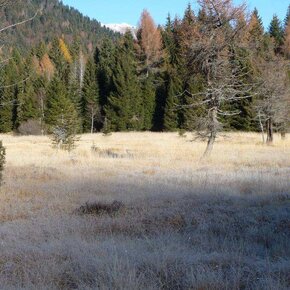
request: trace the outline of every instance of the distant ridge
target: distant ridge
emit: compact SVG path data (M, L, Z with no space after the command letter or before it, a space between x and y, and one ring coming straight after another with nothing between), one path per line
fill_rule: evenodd
M81 14L78 10L63 4L60 0L19 0L14 2L10 5L0 10L1 26L6 26L29 18L39 11L37 16L31 21L12 29L7 30L1 36L0 42L2 46L9 49L17 47L21 52L25 52L42 41L46 43L50 42L56 37L63 37L69 43L76 39L81 42L83 47L88 51L92 51L97 44L101 42L104 37L117 38L119 34L110 29L105 27L99 22Z

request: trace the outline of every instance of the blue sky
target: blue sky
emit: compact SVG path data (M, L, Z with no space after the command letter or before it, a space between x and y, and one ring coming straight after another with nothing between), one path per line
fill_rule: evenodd
M63 0L63 3L74 7L81 11L84 14L101 22L106 24L111 23L128 23L132 25L137 25L141 12L145 8L149 11L158 24L164 24L168 12L173 16L177 15L182 16L186 6L189 2L193 4L194 8L194 1L184 0ZM267 28L271 19L273 14L277 14L281 20L284 19L289 4L289 0L248 0L247 2L250 10L257 7L262 18L265 26ZM236 4L242 1L240 0L235 0Z

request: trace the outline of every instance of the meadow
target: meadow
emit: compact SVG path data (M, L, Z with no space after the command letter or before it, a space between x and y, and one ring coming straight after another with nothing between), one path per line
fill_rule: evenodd
M81 136L75 150L71 152L59 151L52 148L48 137L0 135L7 152L4 179L0 195L0 289L233 289L290 289L290 137L282 142L277 134L274 144L270 146L262 144L260 135L255 133L227 133L218 140L210 158L206 160L201 159L206 143L194 140L191 134L181 137L176 133L113 133L110 137L99 134Z

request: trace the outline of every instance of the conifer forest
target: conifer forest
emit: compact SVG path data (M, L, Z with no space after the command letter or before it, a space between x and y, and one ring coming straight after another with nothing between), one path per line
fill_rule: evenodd
M206 134L211 124L209 110L216 107L216 129L246 131L260 131L262 126L267 134L270 142L275 129L283 134L287 129L289 121L289 111L287 107L289 103L289 71L290 37L289 8L284 20L274 15L269 28L264 29L258 10L254 10L248 18L243 7L233 8L221 2L221 13L226 13L221 20L205 2L201 4L199 11L193 11L189 4L182 18L172 18L168 16L165 26L157 26L148 11L144 10L140 18L140 22L135 35L129 32L124 35L119 35L101 27L99 23L89 20L73 9L64 6L56 1L32 1L33 5L29 10L20 2L19 7L11 6L6 7L3 13L7 23L13 23L19 19L17 11L23 11L22 15L32 15L31 10L42 5L42 11L28 24L17 27L5 33L5 38L9 39L5 48L11 57L1 72L2 87L1 92L1 99L4 106L0 113L0 133L31 129L32 133L49 132L60 118L61 112L71 118L78 133L97 132L105 130L116 131L154 131L199 130ZM58 15L62 18L63 23L57 23Z
M266 26L259 10L239 1L227 0L197 0L189 2L182 15L168 15L161 25L152 17L149 6L140 14L138 25L123 33L115 31L58 0L0 0L0 285L0 289L198 289L290 289L290 21L290 2L282 18L274 13L270 24Z

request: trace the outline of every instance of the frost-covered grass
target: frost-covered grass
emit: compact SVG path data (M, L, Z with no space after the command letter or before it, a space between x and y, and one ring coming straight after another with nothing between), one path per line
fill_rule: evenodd
M189 133L186 138L180 138L178 134L144 133L120 133L105 137L101 135L83 135L74 153L56 152L51 147L47 137L26 137L0 136L7 148L7 160L4 183L0 196L0 289L235 289L290 289L290 140L276 142L273 146L265 146L260 143L260 136L256 134L231 133L217 142L211 160L200 160L206 144L199 142L191 142L192 137ZM116 200L122 203L122 207L111 210L111 203Z

